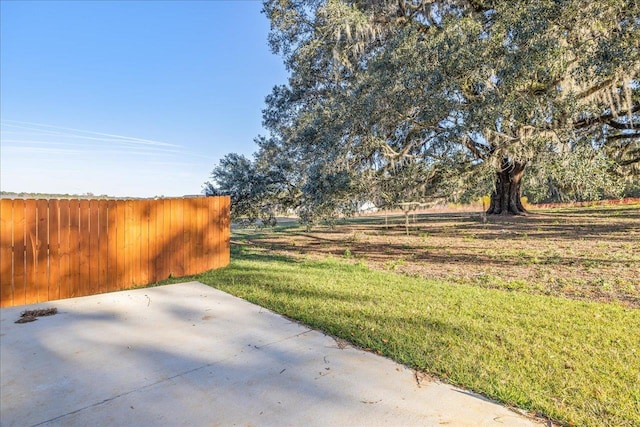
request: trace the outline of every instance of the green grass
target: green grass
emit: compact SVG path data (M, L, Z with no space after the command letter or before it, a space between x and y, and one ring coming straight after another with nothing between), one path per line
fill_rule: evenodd
M404 276L382 271L373 271L360 264L334 259L320 261L302 260L233 246L231 266L193 277L197 280L255 303L404 364L427 372L447 382L475 391L504 403L536 413L568 425L605 426L640 426L640 312L620 305L578 301L555 297L491 289Z

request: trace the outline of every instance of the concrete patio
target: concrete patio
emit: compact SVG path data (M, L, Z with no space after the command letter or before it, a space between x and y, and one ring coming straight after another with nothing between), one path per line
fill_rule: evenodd
M257 306L197 282L105 294L0 310L1 426L209 426L216 425L333 426L378 425L411 426L449 425L462 426L530 426L538 423L477 395L439 382L427 380L418 381L414 372L388 359L360 350ZM22 324L14 323L26 309L57 307L58 314Z

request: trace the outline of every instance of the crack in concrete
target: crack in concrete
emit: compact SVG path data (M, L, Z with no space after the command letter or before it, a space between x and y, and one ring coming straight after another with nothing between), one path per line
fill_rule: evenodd
M263 345L259 346L254 345L253 347L256 349L260 349L263 348L286 341L290 339L298 337L314 331L312 329L308 329L304 331L275 341L267 343Z

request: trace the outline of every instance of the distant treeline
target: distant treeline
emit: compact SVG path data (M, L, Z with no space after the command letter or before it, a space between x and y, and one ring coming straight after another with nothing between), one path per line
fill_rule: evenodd
M12 192L2 191L0 194L0 198L13 198L36 199L92 199L96 198L105 199L115 199L116 197L105 195L96 195L92 193L86 193L81 195L75 194L59 194L41 193L19 192Z
M81 199L105 199L116 200L127 199L131 200L144 199L157 199L178 197L185 198L202 197L204 194L195 194L179 196L166 196L162 195L153 197L129 197L102 195L97 195L90 192L82 194L72 194L44 193L22 192L16 192L0 191L0 199Z

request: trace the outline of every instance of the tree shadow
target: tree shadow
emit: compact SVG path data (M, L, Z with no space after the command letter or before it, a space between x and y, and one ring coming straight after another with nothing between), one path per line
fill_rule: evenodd
M30 324L17 325L10 322L22 309L17 307L2 309L2 410L0 414L1 425L105 425L132 425L275 424L317 424L317 413L325 414L322 422L337 425L351 419L396 423L425 416L428 411L420 405L409 406L377 380L396 372L393 364L381 366L379 361L338 348L332 339L257 307L204 287L181 292L186 284L125 292L56 302L59 314ZM360 385L364 371L367 387Z

